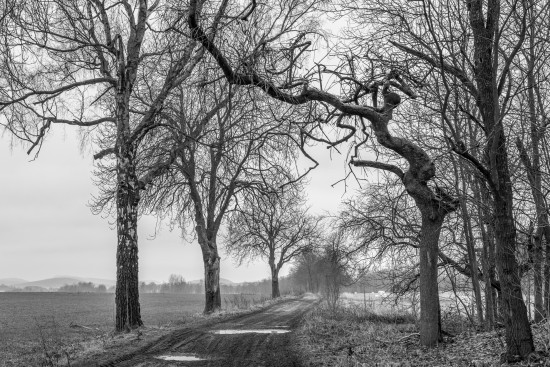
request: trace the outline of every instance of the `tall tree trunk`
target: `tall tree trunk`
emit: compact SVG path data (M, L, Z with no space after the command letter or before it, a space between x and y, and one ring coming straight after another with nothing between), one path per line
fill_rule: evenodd
M544 274L544 303L545 315L547 318L550 317L550 238L546 234L545 237L546 242L545 251Z
M483 247L483 260L482 262L485 286L485 329L489 331L494 329L495 323L498 313L498 308L496 304L496 292L491 283L495 280L494 273L495 275L494 250L494 239L490 237L491 230L489 228L485 231L485 224L481 223L481 231L484 244Z
M520 159L526 171L535 205L536 213L536 227L535 231L534 242L532 257L535 300L535 321L540 322L544 316L542 273L542 237L544 234L544 227L547 222L547 210L542 189L541 161L540 144L543 132L539 125L539 119L537 113L537 99L535 95L535 88L537 88L537 83L535 75L536 62L535 17L533 4L531 4L530 15L529 36L527 64L527 94L528 98L530 133L531 142L530 157L523 143L523 139L517 137L516 144L520 154Z
M518 267L515 256L515 246L516 236L515 225L511 211L511 197L507 199L498 194L495 200L496 207L495 216L496 238L497 243L496 252L496 259L497 269L501 286L501 298L503 305L503 318L506 329L507 353L507 357L509 361L516 360L517 356L523 359L527 357L534 349L532 334L522 293Z
M534 311L535 314L534 319L537 323L544 319L545 312L543 300L543 290L542 267L542 228L538 227L534 235L533 264L534 297L535 298Z
M488 212L490 205L489 201L490 199L489 194L483 184L476 180L475 182L474 197L477 203L478 219L479 226L483 243L482 256L483 280L485 284L485 330L489 331L494 329L498 309L496 305L496 291L492 285L495 280L494 241L492 226L492 215Z
M471 280L475 298L475 303L478 321L480 326L484 325L483 308L483 303L481 295L478 272L478 265L473 234L471 226L471 220L468 214L466 203L462 199L462 213L465 230L466 243L470 269L472 274Z
M212 313L221 309L221 294L219 285L220 277L220 258L216 250L211 250L206 253L203 253L205 276L205 304L204 313L207 314Z
M483 303L481 295L477 258L475 250L475 240L472 228L472 221L468 211L468 208L466 198L461 198L460 203L462 220L464 228L469 266L471 270L471 275L472 287L474 292L476 309L479 325L484 325L483 310ZM452 159L455 176L455 180L457 188L460 182L462 185L461 191L464 193L468 192L468 187L467 182L472 182L472 178L469 172L466 172L462 164L459 169L456 159Z
M477 89L476 103L481 114L487 138L486 149L489 167L487 180L491 183L494 200L495 229L497 270L501 286L501 300L503 308L503 317L506 330L507 351L506 356L508 361L524 359L535 350L526 308L523 300L517 262L515 257L516 247L516 231L513 213L513 195L511 177L508 165L508 150L502 116L500 116L499 91L497 76L497 67L499 63L499 44L501 3L497 0L488 2L484 10L484 0L467 0L467 6L474 44L474 70Z
M115 301L116 316L115 327L116 331L126 331L143 325L140 314L138 268L138 258L137 227L139 196L138 184L135 170L133 152L127 147L120 147L117 159L117 174L118 178L117 201L117 234L118 240L116 260L117 270Z
M440 315L438 287L438 244L440 233L445 216L435 214L431 208L421 208L422 220L420 235L420 307L421 311L420 320L420 332L421 344L427 346L435 346L438 342L442 340L441 334Z
M136 175L135 150L130 138L130 127L129 98L131 91L131 83L127 74L122 42L118 36L118 46L120 52L118 56L118 78L116 98L116 115L117 127L116 154L117 190L116 196L117 214L117 254L116 258L117 276L115 299L115 331L129 330L143 325L140 312L138 270L138 243L137 232L138 206L140 198L138 179Z
M546 212L541 214L541 219L540 221L543 235L541 238L541 258L544 257L543 262L544 264L543 269L544 279L543 283L544 293L543 297L544 311L544 315L546 318L550 317L550 225L548 220L548 216ZM544 247L544 256L542 253ZM543 236L544 237L544 241L542 241Z

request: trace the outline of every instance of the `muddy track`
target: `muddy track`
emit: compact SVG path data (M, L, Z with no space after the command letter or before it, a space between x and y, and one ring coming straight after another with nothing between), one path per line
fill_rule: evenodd
M268 367L301 366L293 347L295 343L293 330L298 326L305 313L313 307L317 301L314 297L303 297L285 301L255 312L237 316L215 323L207 322L172 332L139 350L112 360L106 360L83 364L89 366L122 366L150 367L157 366L188 366L205 367L223 366L256 367L263 366ZM189 357L197 360L189 361L175 360ZM220 330L229 334L219 334ZM160 358L169 358L172 360L164 360Z

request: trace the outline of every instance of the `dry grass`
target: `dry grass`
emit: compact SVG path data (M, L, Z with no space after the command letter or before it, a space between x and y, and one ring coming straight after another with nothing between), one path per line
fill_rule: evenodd
M417 327L411 315L388 313L375 314L361 307L340 307L336 312L332 312L325 306L320 306L307 316L298 333L299 347L307 367L319 366L344 367L369 366L475 366L479 367L500 366L500 355L504 350L504 341L503 330L492 332L477 333L472 330L464 331L436 348L428 349L420 346ZM550 324L533 326L537 349L541 352L530 361L517 365L532 366L550 366L550 359L540 357L548 354L550 343Z

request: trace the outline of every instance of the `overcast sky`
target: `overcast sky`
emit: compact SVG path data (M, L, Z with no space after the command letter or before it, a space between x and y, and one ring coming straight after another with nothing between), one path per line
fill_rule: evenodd
M55 126L48 137L38 158L32 162L21 146L10 147L10 138L5 132L0 138L0 165L2 172L0 183L0 278L17 277L32 281L47 278L67 275L71 276L115 279L116 234L112 218L93 215L87 205L95 191L92 179L93 160L91 151L81 153L79 139L74 129ZM187 281L203 278L203 267L200 249L197 243L184 243L177 230L171 232L165 227L153 238L156 218L144 217L139 221L139 254L140 280L166 281L170 274L182 274ZM321 165L310 175L308 191L310 205L315 213L336 210L345 190L345 185L330 186L345 175L344 158L331 156L324 147L315 149L314 155ZM239 267L222 252L221 277L237 282L258 280L270 277L268 266L260 261Z

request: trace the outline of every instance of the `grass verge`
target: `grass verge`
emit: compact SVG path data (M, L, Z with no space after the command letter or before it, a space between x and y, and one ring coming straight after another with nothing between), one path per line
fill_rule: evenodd
M298 347L305 367L353 367L366 366L370 367L383 366L471 366L478 367L501 366L500 355L505 350L503 329L491 332L477 332L462 328L462 332L451 338L446 338L444 343L435 348L430 349L420 346L418 330L415 320L411 315L386 313L376 314L362 307L348 306L331 310L322 304L306 316L297 334ZM550 345L550 324L546 323L533 326L533 332L538 352L528 361L513 366L550 366L550 358L543 356L548 356Z

